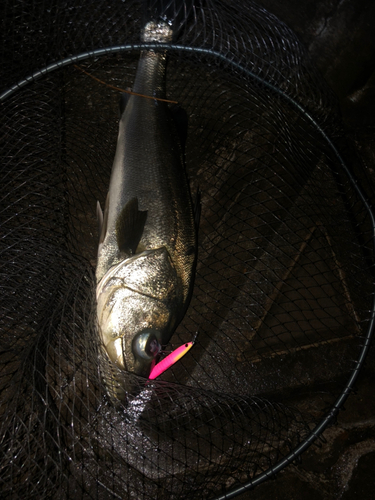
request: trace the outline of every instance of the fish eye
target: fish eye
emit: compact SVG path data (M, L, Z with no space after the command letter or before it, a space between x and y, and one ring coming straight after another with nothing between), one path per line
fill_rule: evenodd
M151 360L158 355L161 349L161 346L158 341L156 335L152 332L146 331L136 335L133 340L132 347L133 353L135 357L150 361Z

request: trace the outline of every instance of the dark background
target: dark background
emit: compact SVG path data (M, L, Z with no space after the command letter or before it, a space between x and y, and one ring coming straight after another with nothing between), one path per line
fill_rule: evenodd
M258 2L292 28L307 49L314 64L338 97L341 114L345 126L348 143L359 155L363 165L359 173L368 197L373 201L375 180L374 166L375 162L375 2L368 0L262 0ZM260 500L272 499L277 500L312 500L331 499L354 500L358 499L369 500L374 498L375 476L375 404L374 399L375 377L375 353L373 347L357 382L357 393L349 397L344 409L339 414L337 423L324 433L325 442L318 446L314 445L303 455L300 463L286 468L274 480L270 480L237 498Z

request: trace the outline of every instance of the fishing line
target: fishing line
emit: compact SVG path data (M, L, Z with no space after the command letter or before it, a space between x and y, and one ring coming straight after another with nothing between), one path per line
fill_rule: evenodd
M173 100L165 99L153 96L137 93L130 90L122 89L120 88L107 83L105 81L101 80L88 72L79 66L78 65L74 65L74 67L82 72L94 80L110 89L123 93L128 93L126 94L142 97L147 99L151 99L157 101L165 102L173 104L178 104L178 102Z

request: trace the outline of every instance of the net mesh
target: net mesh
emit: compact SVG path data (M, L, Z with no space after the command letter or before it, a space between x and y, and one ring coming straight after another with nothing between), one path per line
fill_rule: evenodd
M196 1L175 45L168 48L167 89L169 98L179 102L190 117L186 147L186 165L192 192L201 191L198 262L191 305L166 349L170 350L198 335L193 349L155 382L119 371L116 376L139 390L116 405L107 395L102 369L117 370L102 358L96 326L95 271L98 236L95 209L97 199L104 205L117 139L119 93L95 79L122 88L132 88L139 55L139 35L143 20L143 3L131 1L37 1L1 2L2 35L1 202L0 390L1 406L0 490L4 498L146 499L217 498L268 473L308 440L317 423L338 408L337 399L351 389L345 382L357 368L371 329L374 268L372 214L336 149L343 136L333 97L315 72L294 34L271 14L251 2Z

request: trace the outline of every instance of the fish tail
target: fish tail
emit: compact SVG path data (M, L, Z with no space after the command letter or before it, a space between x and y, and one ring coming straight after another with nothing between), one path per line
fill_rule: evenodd
M175 40L178 34L185 24L193 9L194 4L194 0L145 0L145 16L144 29L141 37L143 42L156 42L167 43ZM153 29L151 35L149 26L155 26L155 24L163 25L164 29L157 30Z

